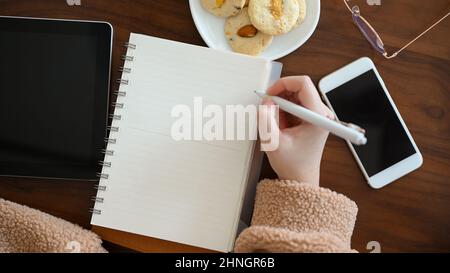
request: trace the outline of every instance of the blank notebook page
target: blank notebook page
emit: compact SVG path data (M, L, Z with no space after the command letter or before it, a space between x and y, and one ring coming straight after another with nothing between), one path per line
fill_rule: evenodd
M115 115L121 115L121 120L114 120L112 126L120 128L118 132L110 132L110 139L116 139L116 144L108 144L108 150L114 151L114 155L106 155L105 162L110 162L112 167L103 167L103 173L109 174L108 179L100 179L100 185L106 186L106 191L99 191L97 196L104 199L103 203L96 203L95 209L102 211L100 215L93 214L92 224L157 238L225 252L231 250L237 227L243 195L255 141L175 141L171 135L171 127L178 118L170 116L174 105L186 105L192 110L194 97L203 97L203 108L210 104L221 105L258 105L258 100L253 91L266 89L272 63L264 60L131 33L130 43L136 45L135 49L128 49L127 55L135 57L133 61L126 61L124 66L131 69L131 73L123 73L122 79L128 80L128 84L121 84L120 91L126 92L126 96L117 98L125 106L121 109L116 108Z

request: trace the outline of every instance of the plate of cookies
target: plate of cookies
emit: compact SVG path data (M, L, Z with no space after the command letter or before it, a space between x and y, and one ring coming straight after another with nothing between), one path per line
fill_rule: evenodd
M275 60L285 56L296 50L308 40L316 29L320 15L320 0L190 0L190 7L193 19L200 34L207 45L211 48L229 51L254 56L259 56L271 60Z

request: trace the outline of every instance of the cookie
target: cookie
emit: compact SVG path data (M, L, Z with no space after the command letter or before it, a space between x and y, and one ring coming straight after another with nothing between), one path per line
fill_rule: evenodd
M306 0L297 0L299 3L299 16L296 23L294 27L296 27L302 24L304 21L306 17L306 11L307 9Z
M223 17L227 17L232 16L240 12L244 5L246 1L247 0L201 0L202 6L208 11L213 14L217 16Z
M276 35L284 34L290 31L296 23L300 13L300 9L298 0L252 0L249 4L249 14L252 24L259 30L267 34Z
M248 14L248 8L243 8L241 12L235 16L227 18L224 29L225 31L225 35L233 51L240 53L254 56L258 55L272 43L273 36L264 33L256 29L252 24L250 18Z

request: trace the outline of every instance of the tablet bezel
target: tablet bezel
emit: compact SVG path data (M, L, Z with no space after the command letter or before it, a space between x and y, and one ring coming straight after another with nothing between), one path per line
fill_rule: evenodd
M2 162L0 169L0 176L17 177L27 177L53 179L76 180L98 180L98 173L101 172L101 167L98 161L103 160L104 156L101 151L106 145L104 141L107 136L111 74L113 38L114 34L113 27L110 23L102 21L76 20L24 17L4 16L0 16L0 22L2 21L14 25L11 29L16 32L22 26L24 31L31 32L36 31L48 33L73 34L90 35L99 35L99 45L97 49L99 54L106 54L101 56L102 61L97 68L97 72L99 72L101 65L107 73L99 73L96 82L95 107L103 111L95 111L92 123L94 139L93 144L95 151L93 150L96 165L95 172L84 167L80 167L78 171L76 165L47 164L43 164L23 162L19 163L15 162ZM93 164L93 160L92 162L85 165ZM4 28L7 24L2 24ZM107 104L102 104L104 100ZM103 67L108 66L106 70Z

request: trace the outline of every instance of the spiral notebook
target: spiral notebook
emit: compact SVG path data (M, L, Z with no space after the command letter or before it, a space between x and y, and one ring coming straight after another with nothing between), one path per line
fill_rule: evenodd
M117 100L101 174L91 221L93 225L208 249L225 252L232 250L241 214L249 214L249 208L244 208L246 191L254 192L255 184L251 169L255 148L255 140L238 141L174 140L171 135L171 127L176 119L170 115L175 105L185 105L192 109L194 98L202 98L204 107L211 104L222 106L231 105L257 105L259 101L253 91L266 89L281 74L281 64L266 60L132 33L127 44L127 51L117 94Z

